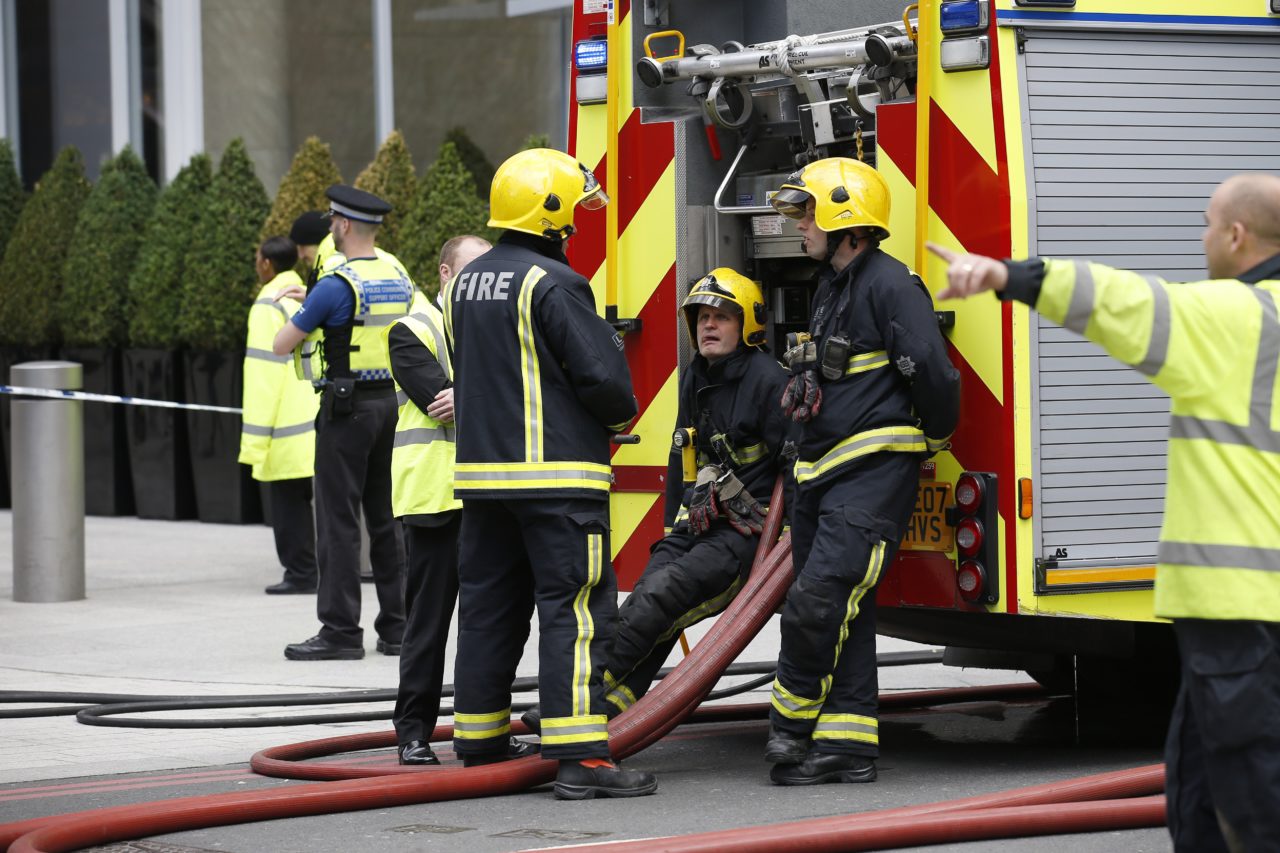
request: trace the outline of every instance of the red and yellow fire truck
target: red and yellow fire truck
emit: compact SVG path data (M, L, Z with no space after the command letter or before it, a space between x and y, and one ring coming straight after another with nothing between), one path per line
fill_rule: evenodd
M624 586L643 568L650 543L662 534L662 498L680 367L690 355L676 315L688 285L713 266L731 266L762 282L769 302L771 341L806 325L815 265L803 255L793 223L775 214L767 202L788 172L822 155L859 157L886 177L894 197L888 251L916 269L935 292L945 278L941 264L923 253L925 239L989 255L1083 257L1180 280L1202 279L1201 215L1213 186L1232 172L1280 170L1280 0L925 0L905 8L875 0L839 4L817 0L575 0L571 150L602 179L615 204L582 217L570 258L593 282L603 311L624 333L642 413L634 428L642 443L616 449L613 504L614 559ZM1169 642L1169 632L1152 615L1152 585L1164 486L1168 398L1092 344L1015 304L980 299L936 306L963 384L962 418L951 448L922 466L917 509L899 557L878 591L880 632L948 647L951 661L1026 669L1044 678L1073 660L1127 680Z

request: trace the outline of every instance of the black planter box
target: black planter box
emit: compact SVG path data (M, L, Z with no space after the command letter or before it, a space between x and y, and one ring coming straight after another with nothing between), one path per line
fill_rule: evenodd
M186 416L198 519L205 522L234 523L256 523L262 521L261 499L257 483L252 480L250 467L237 463L242 418L235 414L193 411L186 411ZM184 354L184 373L188 403L236 407L241 405L243 351L225 352L193 351Z
M134 499L129 462L124 405L87 401L83 406L84 422L85 511L87 515L118 516L134 514ZM83 372L83 390L101 394L120 395L123 391L119 351L113 348L63 346L61 356L64 360L81 363Z
M170 520L195 518L195 499L191 473L186 421L183 411L156 407L127 406L125 413L134 499L139 518ZM123 386L125 395L142 398L184 402L180 356L174 352L150 349L128 349L123 352Z

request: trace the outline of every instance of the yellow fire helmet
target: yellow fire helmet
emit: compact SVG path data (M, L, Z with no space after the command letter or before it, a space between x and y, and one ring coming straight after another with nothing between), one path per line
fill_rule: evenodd
M770 202L777 212L792 219L804 219L808 198L815 199L814 223L823 231L829 232L856 227L871 227L877 240L883 240L889 236L890 195L886 180L871 166L850 158L826 158L814 162L789 176Z
M697 347L696 325L699 308L704 305L727 311L740 317L742 321L742 341L749 346L759 346L767 343L767 333L764 326L766 316L763 295L760 285L730 268L723 267L714 269L694 284L681 306L684 313L691 342Z
M579 205L592 210L604 207L610 200L590 170L566 153L550 149L528 149L511 156L497 169L491 186L489 227L514 230L561 241L574 233L573 221L575 208Z

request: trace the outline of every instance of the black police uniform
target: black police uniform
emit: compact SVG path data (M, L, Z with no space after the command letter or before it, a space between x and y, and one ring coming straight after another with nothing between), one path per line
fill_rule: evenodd
M723 519L717 519L709 531L694 536L686 518L690 490L683 482L681 452L674 447L668 464L665 525L671 531L652 546L650 560L631 594L619 609L618 627L606 674L607 699L611 717L643 696L683 630L722 611L735 596L751 566L759 535L744 536ZM740 344L737 350L713 364L697 353L681 378L676 428L695 427L698 465L718 464L730 469L761 504L768 502L781 464L781 452L789 424L776 404L787 384L787 373L771 355Z
M827 337L842 337L850 343L843 377L823 383L820 413L798 430L797 503L790 514L795 581L788 594L781 618L781 654L773 689L771 721L775 728L796 737L812 737L815 752L878 756L877 679L875 656L875 588L894 557L915 503L919 461L944 446L956 426L959 407L959 375L949 359L928 291L912 272L877 247L863 251L839 273L826 266L814 297L811 332L821 348Z
M568 266L558 243L508 230L493 249L473 262L445 288L446 325L453 349L457 443L455 494L464 502L459 561L459 629L455 676L454 750L465 758L491 757L508 749L512 682L525 642L534 605L539 613L539 687L542 712L542 755L553 760L609 757L602 674L616 615L616 581L610 561L608 514L610 431L620 430L637 414L621 339L597 313L588 281Z

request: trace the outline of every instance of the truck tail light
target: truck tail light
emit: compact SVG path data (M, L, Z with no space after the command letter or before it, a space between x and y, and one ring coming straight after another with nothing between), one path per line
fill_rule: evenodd
M982 472L963 472L957 481L955 491L956 513L956 545L959 556L956 579L958 592L963 600L970 603L993 604L1000 599L999 568L999 523L997 478L995 474Z

